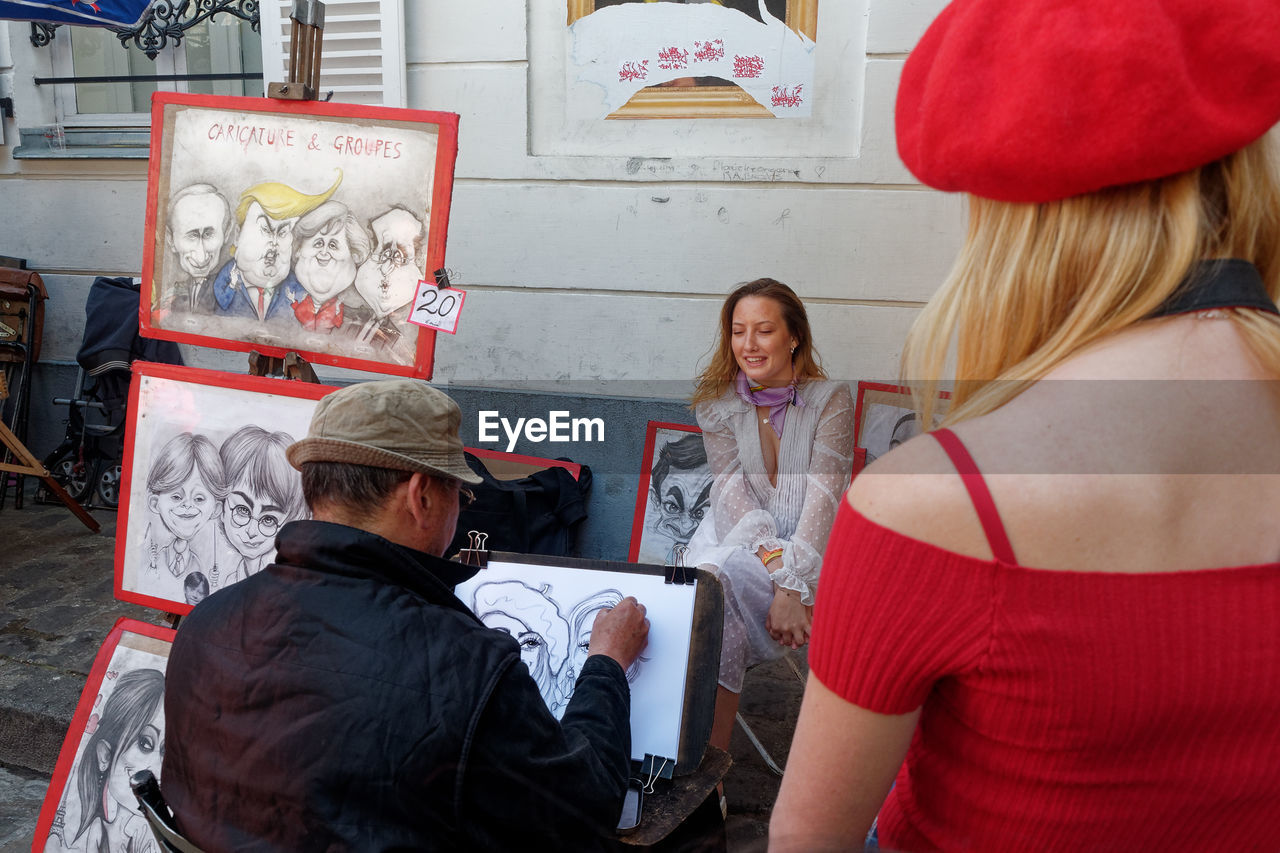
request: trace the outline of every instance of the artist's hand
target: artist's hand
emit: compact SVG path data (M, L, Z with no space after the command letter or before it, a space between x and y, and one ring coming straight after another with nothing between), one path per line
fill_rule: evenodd
M767 615L765 625L771 636L780 644L797 650L808 642L812 621L812 607L802 604L800 592L775 586L775 596Z
M628 596L611 609L598 611L593 624L588 655L603 654L616 660L624 670L630 667L646 646L650 626L646 615L646 609L633 597Z

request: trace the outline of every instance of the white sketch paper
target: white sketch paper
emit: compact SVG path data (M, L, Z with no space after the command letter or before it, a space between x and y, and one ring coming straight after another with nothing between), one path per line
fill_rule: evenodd
M140 375L139 412L130 461L127 524L118 534L125 537L123 565L117 567L123 590L172 602L193 605L212 592L256 573L274 558L275 533L284 524L307 516L299 474L286 461L284 449L306 432L318 401Z
M651 629L642 660L630 669L632 758L641 761L646 754L677 758L696 585L670 585L659 575L492 561L476 577L458 586L454 593L490 627L511 634L521 646L521 655L549 708L559 718L572 695L575 680L586 657L583 642L588 642L591 624L600 609L630 594L646 607Z
M44 849L45 853L88 850L115 853L158 851L147 820L140 814L129 784L130 775L147 768L160 779L165 731L163 700L167 656L127 645L132 635L126 633L113 653L95 699L92 712L79 736L75 760L63 785L60 801ZM136 638L153 649L160 641Z
M710 508L710 496L713 477L708 463L702 433L658 427L655 431L652 457L645 464L649 474L645 497L645 507L636 562L674 565L676 547L687 544Z

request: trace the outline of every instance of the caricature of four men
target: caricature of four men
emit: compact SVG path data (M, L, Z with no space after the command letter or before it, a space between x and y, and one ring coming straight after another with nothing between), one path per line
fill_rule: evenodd
M165 235L181 274L172 282L163 308L180 313L231 316L269 325L281 332L344 333L375 348L392 348L408 331L407 316L425 267L426 222L397 204L364 225L345 204L331 199L343 180L340 173L332 185L315 196L278 181L261 182L242 191L234 209L213 184L197 183L178 190L169 201Z

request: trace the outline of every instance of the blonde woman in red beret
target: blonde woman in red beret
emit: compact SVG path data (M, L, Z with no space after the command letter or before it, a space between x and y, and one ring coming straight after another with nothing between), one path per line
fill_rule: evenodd
M970 194L968 239L950 276L920 316L904 351L904 376L916 382L922 423L928 423L945 364L955 366L954 397L941 428L902 444L856 478L829 539L814 617L809 681L770 833L774 851L857 849L876 818L879 844L892 850L1280 850L1280 475L1280 166L1270 128L1280 119L1280 5L1271 0L957 0L942 12L905 64L896 107L899 153L923 183Z

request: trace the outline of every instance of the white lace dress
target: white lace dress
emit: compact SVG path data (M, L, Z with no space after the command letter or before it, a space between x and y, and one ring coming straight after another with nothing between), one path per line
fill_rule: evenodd
M798 393L804 405L788 408L778 453L776 486L771 484L764 465L757 412L731 389L721 397L697 407L696 416L703 433L708 460L714 476L710 510L689 543L688 561L718 575L725 592L725 616L719 684L740 693L744 673L749 666L780 656L785 650L765 630L765 619L774 596L774 584L801 592L803 604L813 604L823 553L839 503L850 481L853 451L854 405L848 384L817 380L804 385ZM755 553L762 544L768 550L783 548L782 567L770 575Z

